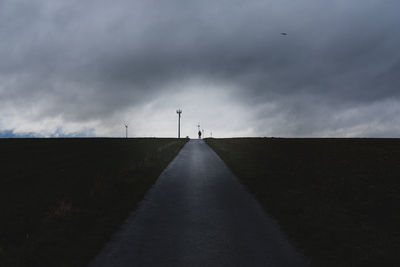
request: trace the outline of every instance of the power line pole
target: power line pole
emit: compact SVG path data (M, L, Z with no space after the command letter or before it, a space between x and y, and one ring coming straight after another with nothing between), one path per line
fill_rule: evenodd
M129 125L125 124L126 132L126 138L128 138L128 126Z
M182 110L180 109L179 108L176 112L178 115L178 140L180 137L180 122Z

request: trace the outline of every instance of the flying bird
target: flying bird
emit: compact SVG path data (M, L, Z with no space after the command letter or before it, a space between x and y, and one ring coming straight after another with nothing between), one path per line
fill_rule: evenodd
M289 35L285 32L282 32L281 35L285 35L283 36Z

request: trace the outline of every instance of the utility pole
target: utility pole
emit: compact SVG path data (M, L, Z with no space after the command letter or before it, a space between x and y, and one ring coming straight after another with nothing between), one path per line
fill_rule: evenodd
M204 131L204 129L202 129L202 137L205 138Z
M178 114L178 140L180 137L180 120L182 111L183 110L179 109L175 112Z
M125 124L126 132L126 138L128 138L128 126L129 125Z

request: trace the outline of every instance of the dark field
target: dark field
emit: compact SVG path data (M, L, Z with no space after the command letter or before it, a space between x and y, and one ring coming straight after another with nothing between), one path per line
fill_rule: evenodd
M206 139L207 143L216 151L271 215L275 217L283 230L292 241L310 260L313 266L400 266L400 139L287 139L265 138L240 138L236 139Z
M155 181L159 175L186 142L186 140L168 139L99 139L0 139L0 218L0 266L85 266L91 258L95 256L110 237Z

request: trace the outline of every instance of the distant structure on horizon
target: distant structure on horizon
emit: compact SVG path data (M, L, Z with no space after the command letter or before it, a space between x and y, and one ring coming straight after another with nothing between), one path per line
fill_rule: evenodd
M126 132L126 138L128 138L128 124L125 124Z
M180 122L182 111L183 110L179 109L175 112L178 114L178 139L180 139Z

